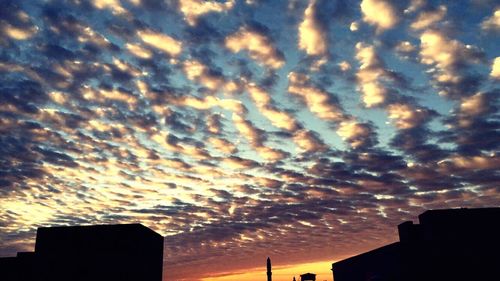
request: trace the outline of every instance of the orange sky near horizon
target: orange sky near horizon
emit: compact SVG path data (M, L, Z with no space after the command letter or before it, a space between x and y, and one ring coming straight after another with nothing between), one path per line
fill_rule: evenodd
M317 274L316 280L321 281L332 281L333 278L331 268L334 261L329 260L325 261L320 261L316 262L291 265L287 265L273 266L272 273L272 281L291 281L295 275L296 280L300 280L300 274L308 273L308 272ZM250 281L267 280L266 269L265 262L261 268L255 268L245 272L228 273L217 276L202 278L201 281L232 281L236 280L241 281Z

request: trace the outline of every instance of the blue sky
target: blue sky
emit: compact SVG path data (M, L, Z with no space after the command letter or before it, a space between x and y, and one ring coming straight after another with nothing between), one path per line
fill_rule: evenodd
M0 5L0 231L2 257L32 248L37 226L140 222L167 236L165 264L171 274L166 280L194 280L259 267L258 259L271 254L286 265L338 259L395 240L395 225L430 208L498 206L500 202L499 183L499 57L500 7L487 0L455 1L324 0L294 1L102 0L80 1L39 1L3 1Z

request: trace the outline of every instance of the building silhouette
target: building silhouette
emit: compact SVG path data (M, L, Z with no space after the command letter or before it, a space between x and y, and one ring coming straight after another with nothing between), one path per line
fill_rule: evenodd
M125 224L123 225L106 225L84 226L38 228L36 237L35 252L18 253L16 257L6 258L0 258L0 281L61 281L65 280L80 281L161 281L163 265L163 236L140 224Z
M312 273L307 273L300 275L301 279L301 281L315 281L316 279L316 274Z
M409 221L402 223L398 227L400 241L344 260L332 264L334 281L391 281L402 280L415 281L419 280L434 281L487 281L500 280L500 208L482 208L478 209L460 209L430 210L419 215L419 225Z
M267 281L272 281L272 276L271 265L271 261L269 257L267 259Z

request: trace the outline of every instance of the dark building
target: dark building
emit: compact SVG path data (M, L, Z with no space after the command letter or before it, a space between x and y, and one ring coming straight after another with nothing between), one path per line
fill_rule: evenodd
M163 237L150 229L140 224L128 224L124 225L106 225L38 228L34 253L18 253L16 258L0 258L0 280L11 281L61 281L65 280L84 281L161 281L163 265Z
M335 281L392 281L400 280L417 281L487 281L500 280L500 208L482 208L480 209L462 209L430 210L419 215L419 224L414 224L410 221L402 223L398 227L400 241L332 264L333 275Z
M316 274L312 273L307 273L300 275L301 279L301 281L315 281L316 279Z

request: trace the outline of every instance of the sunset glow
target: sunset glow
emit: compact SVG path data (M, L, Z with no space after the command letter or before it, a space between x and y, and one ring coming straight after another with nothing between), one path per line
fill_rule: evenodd
M309 272L314 272L317 276L317 280L321 281L325 280L332 281L332 273L331 268L332 262L330 259L325 261L300 264L285 266L273 267L273 281L291 281L294 276L300 281L300 275ZM260 268L250 269L243 273L223 273L218 276L212 277L204 278L200 281L231 281L235 280L242 281L252 281L258 279L265 280L266 276L265 267Z

